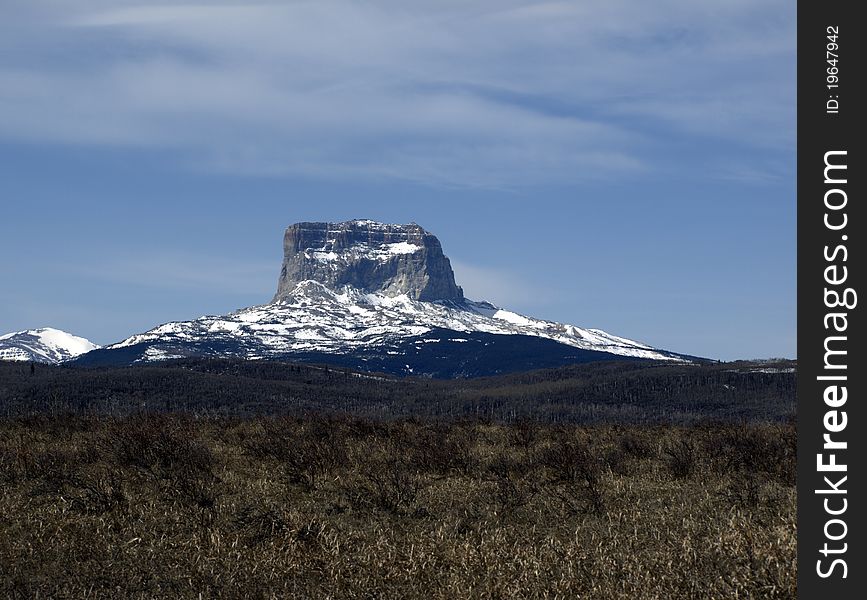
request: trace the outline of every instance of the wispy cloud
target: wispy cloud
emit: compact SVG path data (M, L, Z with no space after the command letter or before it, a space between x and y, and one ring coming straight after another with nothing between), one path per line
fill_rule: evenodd
M188 253L143 252L138 256L114 257L75 266L69 268L82 277L95 280L167 290L194 290L205 293L215 293L227 295L250 295L261 296L262 302L269 301L276 287L277 275L273 262L246 261L193 255Z
M780 149L790 147L794 138L794 9L791 3L773 0L758 3L741 0L582 3L485 0L462 2L336 1L238 4L225 2L161 5L91 0L70 4L39 0L6 10L0 30L0 138L55 143L127 145L170 149L193 167L249 173L408 179L432 184L491 187L629 176L653 168L659 137L693 136Z

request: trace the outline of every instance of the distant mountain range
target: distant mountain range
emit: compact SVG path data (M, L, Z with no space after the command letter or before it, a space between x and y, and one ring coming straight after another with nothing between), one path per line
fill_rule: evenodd
M695 359L601 331L532 318L490 304L465 298L437 237L416 224L390 225L365 219L338 223L308 222L291 225L284 234L284 257L275 296L268 304L241 309L231 314L167 323L103 348L60 331L47 336L23 332L0 337L0 359L54 361L73 361L81 365L120 365L191 357L287 360L328 363L368 371L449 378L486 375L585 362L617 359L687 361ZM79 340L61 345L59 339Z

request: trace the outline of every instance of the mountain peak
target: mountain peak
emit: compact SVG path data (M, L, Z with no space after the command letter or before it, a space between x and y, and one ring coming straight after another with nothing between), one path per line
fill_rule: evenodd
M37 362L56 363L66 361L99 347L88 340L57 329L47 327L10 333L0 336L0 360L31 361Z
M393 296L406 295L413 300L428 301L463 301L463 290L456 284L451 266L436 236L415 223L405 224L387 224L365 219L337 222L300 222L287 227L284 236L284 257L274 302L287 299L300 282L313 280L335 290L348 286L364 292Z

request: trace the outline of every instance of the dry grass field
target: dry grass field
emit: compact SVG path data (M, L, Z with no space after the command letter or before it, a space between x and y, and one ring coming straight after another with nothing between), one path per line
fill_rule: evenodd
M425 424L417 421L383 422L333 417L230 419L200 419L176 414L125 417L37 417L0 420L0 596L12 598L522 598L791 598L795 596L795 433L793 425L611 426L494 425L481 423Z

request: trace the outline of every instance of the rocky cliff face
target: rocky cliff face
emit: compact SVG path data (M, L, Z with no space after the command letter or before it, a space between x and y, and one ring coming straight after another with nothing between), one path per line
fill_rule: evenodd
M300 281L314 280L336 291L347 285L365 292L382 294L393 297L405 294L412 300L463 302L463 290L456 284L450 262L444 254L438 238L418 225L390 225L367 220L356 220L338 223L312 222L297 223L287 228L284 237L284 257L274 301L287 300Z

